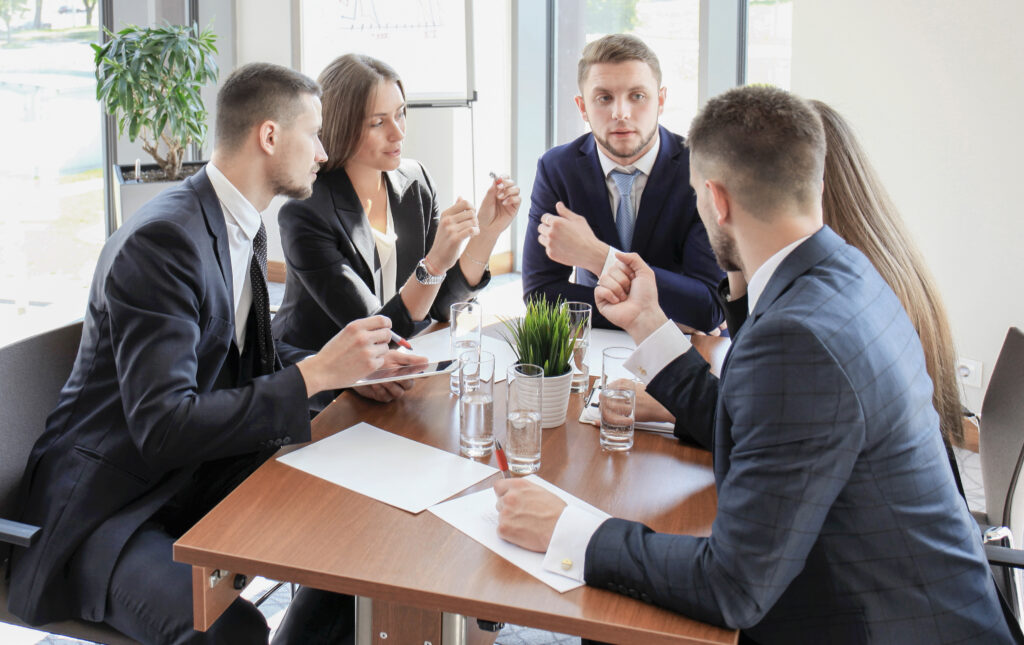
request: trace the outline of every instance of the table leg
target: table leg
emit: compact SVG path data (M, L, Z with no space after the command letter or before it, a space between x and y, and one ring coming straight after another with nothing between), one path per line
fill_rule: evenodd
M192 570L193 574L193 598L194 628L198 631L205 632L240 594L247 584L248 577L219 569L195 566ZM236 580L242 584L236 589Z
M390 645L394 644L433 645L493 645L498 633L484 631L477 628L475 619L456 614L436 612L358 596L356 600L357 622L357 645Z

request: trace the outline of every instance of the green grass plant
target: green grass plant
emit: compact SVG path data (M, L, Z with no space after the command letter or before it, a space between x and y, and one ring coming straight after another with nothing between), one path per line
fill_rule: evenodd
M525 315L521 318L505 319L501 320L511 335L505 337L520 362L538 365L543 369L545 377L560 376L571 370L570 360L572 355L574 339L580 329L571 327L569 314L561 305L561 298L554 303L542 298L536 298L527 303Z

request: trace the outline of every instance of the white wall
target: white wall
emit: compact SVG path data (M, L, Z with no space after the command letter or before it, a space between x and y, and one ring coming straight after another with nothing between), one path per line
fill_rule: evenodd
M1017 0L899 0L822 0L794 3L792 90L805 97L821 99L835 107L851 122L928 261L948 306L959 355L983 361L983 388L965 387L965 404L978 412L985 387L1008 326L1024 326L1024 199L1020 192L1024 171L1024 39L1020 39L1020 25L1024 23L1024 4Z

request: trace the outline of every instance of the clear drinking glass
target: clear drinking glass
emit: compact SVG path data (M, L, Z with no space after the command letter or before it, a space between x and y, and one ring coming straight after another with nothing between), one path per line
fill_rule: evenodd
M616 451L628 450L633 446L635 411L635 377L623 365L635 350L623 347L609 347L604 350L602 356L602 365L600 409L601 415L600 444L604 449Z
M482 306L475 302L461 302L450 305L450 342L453 356L459 357L465 352L471 350L477 350L481 347L482 323ZM451 373L450 380L450 393L455 396L459 396L459 374L457 370Z
M579 328L574 340L572 360L573 372L570 391L575 393L586 392L589 386L589 369L584 361L590 344L592 320L592 307L588 303L573 301L562 303L563 309L568 310L570 329Z
M494 445L493 414L493 390L495 366L495 359L492 353L475 349L462 353L459 357L458 377L460 386L459 406L460 412L460 453L470 457L483 457L491 454Z
M537 471L541 464L543 381L543 369L535 364L517 363L507 368L506 383L506 434L505 451L510 471L516 474L529 474Z

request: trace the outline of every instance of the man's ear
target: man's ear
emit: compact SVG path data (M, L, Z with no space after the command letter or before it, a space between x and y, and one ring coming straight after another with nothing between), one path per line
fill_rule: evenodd
M731 213L731 197L724 185L718 182L710 180L705 180L705 184L710 192L715 210L716 224L721 227L732 222Z
M658 93L658 114L661 115L663 114L664 106L667 94L667 87L661 87Z
M587 115L585 102L583 97L580 95L574 96L574 100L584 122L590 123Z
M259 125L258 132L258 141L260 149L268 154L273 155L276 148L276 144L280 133L280 128L274 121L268 120Z

